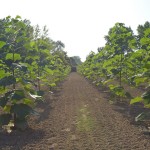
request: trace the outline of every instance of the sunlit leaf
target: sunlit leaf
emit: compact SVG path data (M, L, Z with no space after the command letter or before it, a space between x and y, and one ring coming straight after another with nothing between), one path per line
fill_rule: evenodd
M23 103L29 105L33 105L34 103L31 99L25 98L23 101Z
M31 47L35 46L36 43L33 41L31 41L30 44Z
M7 76L1 79L0 80L0 86L6 86L11 85L16 83L16 80L14 76Z
M132 99L131 98L130 104L132 104L140 102L143 100L142 97L136 97Z
M4 110L4 112L10 113L11 105L6 105L3 110Z
M6 42L2 41L0 41L0 48L2 48L5 44L6 46Z
M6 56L6 60L12 60L17 61L15 60L20 60L21 58L20 54L16 54L15 52L15 54L11 53L8 53Z
M144 65L144 68L149 69L150 69L150 61L148 62Z
M50 85L49 83L50 87L55 87L57 85L55 83L51 83Z
M150 44L150 38L147 38L145 37L141 39L140 42L142 45Z
M6 76L6 74L4 70L0 69L0 79Z

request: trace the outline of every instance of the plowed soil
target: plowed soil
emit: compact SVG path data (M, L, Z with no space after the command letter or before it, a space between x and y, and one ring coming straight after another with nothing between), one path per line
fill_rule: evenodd
M150 150L149 135L143 134L139 127L131 123L129 118L125 117L121 111L125 108L118 106L114 105L110 105L108 101L108 97L106 93L102 92L93 86L83 77L76 73L71 73L68 77L64 82L54 94L47 94L45 103L38 104L38 110L41 112L39 117L31 117L29 120L29 124L30 128L23 132L21 131L15 131L9 134L4 132L0 132L0 149L3 150Z

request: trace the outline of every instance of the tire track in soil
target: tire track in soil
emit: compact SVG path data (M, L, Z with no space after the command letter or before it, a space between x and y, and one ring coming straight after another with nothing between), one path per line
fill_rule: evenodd
M33 134L29 134L23 139L26 144L21 144L23 141L18 142L18 147L10 147L6 149L37 150L146 150L150 149L149 136L144 136L138 128L130 124L130 122L119 113L113 110L113 106L109 104L107 99L105 97L104 93L101 93L95 88L87 82L85 78L82 77L76 73L71 73L63 84L60 93L54 99L52 103L51 100L47 101L46 108L47 113L44 113L41 117L42 121L39 120L39 122L31 125L35 130L42 130L44 134L40 140L34 140ZM32 138L29 144L26 139L27 137L29 141L31 137ZM47 107L52 107L51 112ZM45 121L42 117L46 118ZM47 115L46 117L43 115Z

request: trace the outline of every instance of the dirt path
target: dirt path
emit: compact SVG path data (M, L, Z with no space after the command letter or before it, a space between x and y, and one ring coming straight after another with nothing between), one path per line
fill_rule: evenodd
M41 104L39 108L41 112L41 117L35 118L30 120L30 126L34 129L29 129L24 133L17 131L9 135L4 133L0 134L0 149L5 150L70 150L150 150L149 136L143 135L139 129L131 124L126 118L123 118L122 114L114 110L114 106L110 105L105 97L104 93L101 93L95 88L91 85L82 77L76 73L71 73L67 80L63 84L59 90L51 100L49 98L45 104Z

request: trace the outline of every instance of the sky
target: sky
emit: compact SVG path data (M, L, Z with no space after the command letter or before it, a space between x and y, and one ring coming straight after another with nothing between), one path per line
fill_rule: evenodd
M1 0L0 19L4 18L9 15L13 17L17 15L21 16L23 20L24 19L30 20L32 25L38 24L41 28L46 25L49 30L49 36L52 40L57 41L62 41L65 45L65 50L69 56L80 56L81 60L84 61L87 55L92 51L97 52L97 48L105 45L104 35L108 35L109 29L117 22L125 23L126 27L130 26L136 35L136 29L139 24L143 24L147 21L150 21L150 0Z

